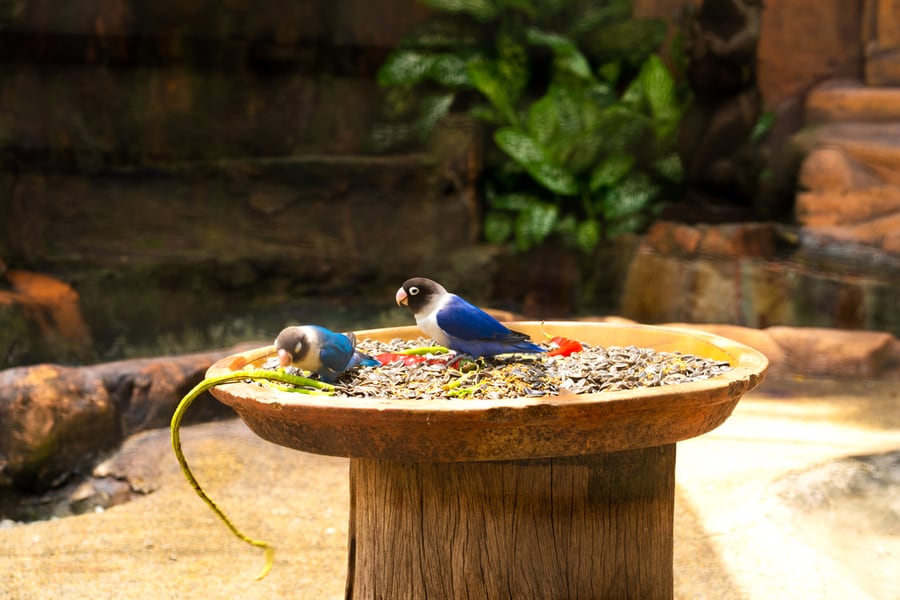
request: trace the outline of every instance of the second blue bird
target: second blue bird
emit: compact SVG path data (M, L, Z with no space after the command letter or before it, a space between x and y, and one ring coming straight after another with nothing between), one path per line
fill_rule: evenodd
M289 326L280 332L275 341L279 363L282 367L293 366L317 374L324 381L331 383L343 372L357 366L376 366L380 364L377 360L356 350L356 339L353 333L337 333L316 325Z
M488 357L508 353L537 353L546 351L531 342L529 336L509 329L485 312L458 296L448 292L441 284L426 278L416 277L408 280L397 290L395 298L398 305L405 305L411 309L421 330L440 344L457 352L477 357Z

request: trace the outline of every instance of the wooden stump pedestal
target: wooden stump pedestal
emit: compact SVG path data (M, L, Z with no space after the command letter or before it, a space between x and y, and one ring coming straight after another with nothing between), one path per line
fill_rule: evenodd
M673 521L675 444L658 447L579 457L469 463L414 463L361 459L351 460L350 554L346 597L354 599L384 598L518 599L549 598L673 598Z
M555 322L510 324L538 340L542 331L602 346L638 346L730 361L733 370L705 381L617 392L499 400L412 400L310 396L240 382L214 387L212 394L233 408L255 433L272 442L303 451L350 458L350 531L346 596L349 600L406 599L673 598L673 526L675 443L714 429L726 420L742 395L760 382L768 362L761 353L725 338L689 330L621 324ZM223 359L208 369L208 377L261 365L273 352L271 345ZM357 332L358 339L414 339L421 334L415 326Z

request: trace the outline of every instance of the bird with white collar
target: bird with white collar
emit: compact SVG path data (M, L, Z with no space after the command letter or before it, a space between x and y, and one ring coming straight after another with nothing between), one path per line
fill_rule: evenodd
M528 335L507 328L488 314L455 294L448 292L441 284L426 278L416 277L406 280L396 293L395 298L398 305L404 305L411 309L420 329L438 343L457 352L475 357L489 357L510 353L535 353L546 352L543 348L531 342Z

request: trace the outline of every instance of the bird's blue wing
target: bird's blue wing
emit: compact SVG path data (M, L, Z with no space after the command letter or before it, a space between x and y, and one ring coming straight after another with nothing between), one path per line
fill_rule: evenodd
M517 341L525 337L508 329L495 319L477 307L469 303L456 295L452 295L450 300L436 313L436 322L443 331L450 336L465 340Z
M341 333L336 333L323 329L319 329L320 359L324 366L335 371L340 372L344 370L354 353L353 341L345 335Z

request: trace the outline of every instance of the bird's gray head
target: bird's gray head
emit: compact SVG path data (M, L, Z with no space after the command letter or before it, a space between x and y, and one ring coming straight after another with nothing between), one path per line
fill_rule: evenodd
M285 367L293 363L303 361L310 348L310 340L307 332L304 327L298 326L286 327L281 331L275 341L275 347L278 355L280 366Z
M417 277L406 280L401 287L397 290L395 298L398 305L406 305L416 314L426 311L436 301L448 293L446 289L438 283L429 279L420 277Z

